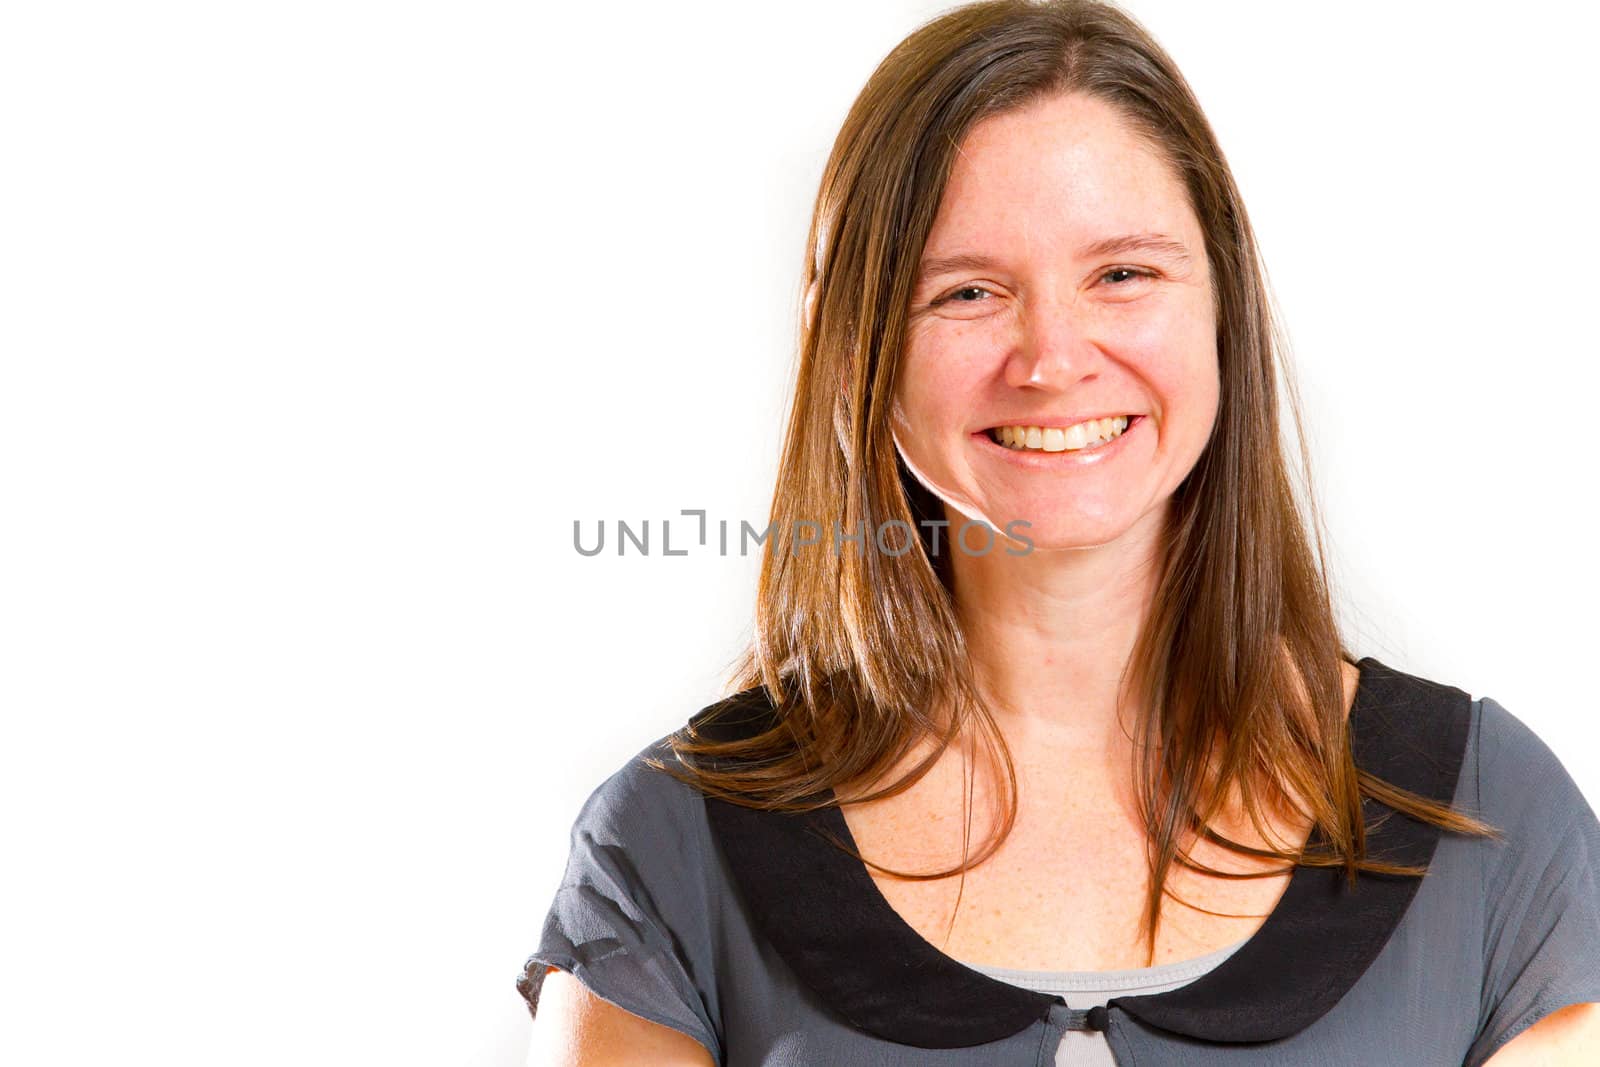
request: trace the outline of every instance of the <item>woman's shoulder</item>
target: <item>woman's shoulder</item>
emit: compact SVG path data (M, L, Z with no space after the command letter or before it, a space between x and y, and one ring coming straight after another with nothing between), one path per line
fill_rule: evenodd
M1572 780L1563 762L1553 749L1533 727L1494 698L1483 695L1474 702L1476 715L1478 772L1485 780L1516 782L1523 787L1558 784L1559 779Z
M1595 824L1593 807L1563 760L1533 727L1494 698L1483 696L1474 701L1475 742L1470 753L1472 778L1479 816L1506 833L1506 845L1527 847L1544 838L1558 839L1572 832L1576 823Z
M608 773L591 791L580 810L574 831L604 832L612 837L659 841L668 830L682 834L688 824L704 824L703 794L684 777L692 777L690 762L678 753L674 741L691 738L727 740L750 735L770 721L773 710L762 689L751 689L718 699L687 716L684 726L653 739Z
M1564 831L1574 818L1593 817L1593 810L1565 763L1536 729L1493 697L1472 695L1462 688L1393 668L1369 657L1361 661L1362 674L1356 714L1351 717L1358 765L1408 788L1434 783L1451 788L1458 806L1498 828L1513 830L1519 839L1544 830Z
M648 743L610 771L594 786L580 808L573 827L573 833L599 834L619 843L649 843L663 840L669 831L680 832L684 823L696 815L693 803L696 797L694 788L664 770L682 766L670 743L673 734L668 734Z

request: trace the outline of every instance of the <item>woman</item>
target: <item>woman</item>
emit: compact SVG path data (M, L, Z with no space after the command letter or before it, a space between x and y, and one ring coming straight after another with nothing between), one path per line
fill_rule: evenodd
M535 1062L689 1064L1578 1063L1600 1046L1600 823L1549 748L1497 703L1348 654L1337 630L1320 556L1299 515L1279 440L1273 327L1247 215L1211 130L1172 61L1132 19L1099 3L998 1L957 8L910 35L876 70L848 117L826 168L813 222L802 358L764 558L756 635L729 696L603 782L578 817L567 874L520 988L538 1013Z

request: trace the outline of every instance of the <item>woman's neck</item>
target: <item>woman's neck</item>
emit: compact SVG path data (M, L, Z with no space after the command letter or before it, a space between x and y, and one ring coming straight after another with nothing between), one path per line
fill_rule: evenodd
M1066 549L1035 548L1025 555L1010 555L999 549L982 556L955 553L952 557L954 601L979 686L1009 743L1021 748L1058 747L1099 752L1118 743L1131 753L1131 743L1118 723L1118 684L1153 601L1161 560L1161 515L1155 513L1116 541L1095 547ZM1138 694L1125 694L1125 700L1138 700ZM1124 705L1125 716L1138 706Z

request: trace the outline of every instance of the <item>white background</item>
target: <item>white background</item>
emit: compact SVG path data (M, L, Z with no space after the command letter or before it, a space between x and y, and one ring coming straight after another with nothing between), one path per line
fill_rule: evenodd
M661 520L687 507L764 526L781 428L808 211L832 135L880 56L940 4L910 2L511 4L302 2L8 5L0 31L0 353L0 616L6 888L0 1060L32 1064L517 1064L530 1024L512 985L559 880L572 816L602 778L712 698L749 628L756 558L577 555L572 520ZM1535 728L1599 804L1593 496L1597 345L1593 31L1575 5L1134 2L1129 5L1179 60L1214 124L1242 186L1294 344L1341 603L1357 653L1497 699Z

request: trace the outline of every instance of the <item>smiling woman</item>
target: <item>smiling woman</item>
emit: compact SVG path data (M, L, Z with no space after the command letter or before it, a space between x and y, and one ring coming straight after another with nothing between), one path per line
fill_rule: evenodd
M1498 703L1349 652L1336 624L1320 547L1296 497L1280 432L1278 348L1254 235L1226 160L1186 81L1147 32L1117 8L1085 0L992 0L942 14L898 44L866 83L836 140L814 208L798 375L763 561L756 632L729 697L702 709L599 786L577 817L568 868L520 988L548 1017L535 1028L554 1062L1080 1064L1480 1064L1536 1054L1555 1064L1600 1040L1589 1003L1600 1000L1600 823L1550 748ZM834 530L832 544L798 536L803 527Z

